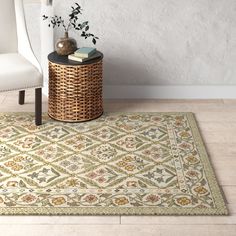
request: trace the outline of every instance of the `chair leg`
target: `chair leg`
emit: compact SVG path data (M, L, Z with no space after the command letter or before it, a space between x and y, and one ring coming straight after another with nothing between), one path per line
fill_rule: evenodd
M36 90L35 88L35 122L36 126L38 126L42 124L42 90L41 88L37 88Z
M25 101L25 90L21 90L23 91L19 91L19 103L20 105L24 105Z

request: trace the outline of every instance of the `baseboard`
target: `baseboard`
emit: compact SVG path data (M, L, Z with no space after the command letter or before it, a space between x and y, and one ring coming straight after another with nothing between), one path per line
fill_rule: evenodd
M104 86L104 92L105 98L116 99L232 99L236 98L236 86Z
M236 86L109 86L105 85L104 88L104 98L109 99L236 99ZM43 90L44 94L48 95L48 89L46 85Z

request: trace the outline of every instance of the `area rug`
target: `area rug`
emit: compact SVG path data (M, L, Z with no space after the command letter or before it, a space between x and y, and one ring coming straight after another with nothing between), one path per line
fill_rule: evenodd
M0 215L7 215L226 215L227 211L222 195L211 166L194 118L192 113L109 113L96 120L78 124L56 122L44 115L44 124L38 128L34 126L34 113L6 113L0 115Z

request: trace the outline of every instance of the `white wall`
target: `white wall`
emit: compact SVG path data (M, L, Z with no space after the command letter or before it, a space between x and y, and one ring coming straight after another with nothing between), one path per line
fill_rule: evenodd
M105 55L105 78L106 84L113 85L211 85L222 84L227 85L236 84L236 0L124 0L79 0L84 9L84 19L88 19L91 24L91 30L101 37L97 47L103 51ZM75 0L54 0L55 4L55 13L60 14L65 14ZM92 45L87 41L81 40L76 33L72 34L78 41L80 45ZM61 35L63 31L59 30L55 32L57 38Z
M104 64L104 75L105 85L109 85L109 89L120 88L119 93L127 86L143 86L153 89L157 86L165 86L170 89L179 86L192 86L206 85L211 89L216 85L222 85L229 86L236 85L236 0L230 0L117 0L78 0L84 9L83 19L90 21L91 31L100 37L97 46L105 55ZM54 0L54 10L56 14L67 15L68 11L75 0ZM31 12L34 4L28 7L28 18L29 26L33 40L33 45L38 54L38 39L36 35L36 29L32 26L35 22L34 18L35 14ZM77 32L70 33L78 42L78 46L93 46L90 42L79 37ZM56 29L55 34L56 39L63 35L63 31ZM222 93L227 97L227 87L223 87ZM180 89L180 94L185 91ZM133 92L136 87L132 87ZM197 95L200 90L196 90Z

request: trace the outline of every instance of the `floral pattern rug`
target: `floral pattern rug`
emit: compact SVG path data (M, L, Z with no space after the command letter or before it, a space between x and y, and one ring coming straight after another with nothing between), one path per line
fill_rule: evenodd
M48 116L44 115L44 124L40 127L34 126L34 113L5 113L0 115L0 215L7 215L224 215L228 213L196 124L193 113L108 113L96 120L82 123L62 123L51 120Z

